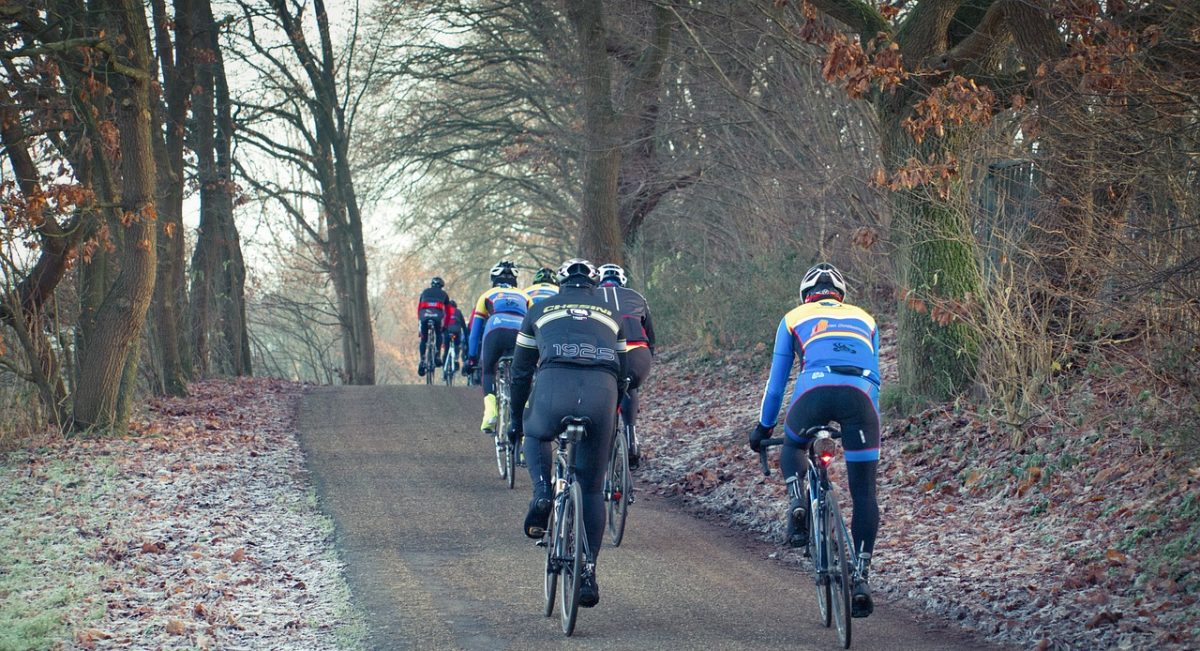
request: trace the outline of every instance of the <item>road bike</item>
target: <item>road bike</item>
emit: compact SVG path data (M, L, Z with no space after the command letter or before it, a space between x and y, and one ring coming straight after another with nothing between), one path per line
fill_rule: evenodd
M424 335L425 346L422 364L426 370L425 375L426 384L432 387L434 374L437 367L436 362L437 344L436 329L432 319L424 319L424 325L425 337Z
M554 465L554 490L553 503L547 527L539 546L545 547L546 553L544 584L544 615L549 618L553 614L556 591L558 595L561 625L565 635L570 636L574 631L579 605L579 596L586 559L590 558L583 522L583 494L575 476L575 462L577 445L590 427L590 419L570 416L562 418L560 432L556 438L557 446Z
M496 392L498 415L494 441L498 469L500 475L507 483L508 488L514 489L519 445L520 441L510 441L508 433L509 427L511 399L511 370L513 360L512 356L503 356L498 360L496 375Z
M829 478L828 468L837 455L837 440L841 438L841 432L826 426L808 428L801 436L814 440L809 447L806 462L806 486L802 488L799 477L787 478L789 499L808 502L810 539L803 554L812 559L819 611L824 626L835 625L842 648L849 648L851 641L851 591L854 581L862 576L862 568L853 548L849 532L839 508L837 497ZM784 443L783 436L762 441L759 454L763 475L771 475L767 460L767 448Z
M447 349L442 367L442 375L443 381L446 386L453 386L456 369L458 365L457 352L457 335L453 335L447 334Z
M630 425L626 423L623 414L618 414L618 425L604 487L604 497L607 508L607 524L611 543L614 547L620 545L623 538L629 506L634 502L634 487L629 465L629 431Z

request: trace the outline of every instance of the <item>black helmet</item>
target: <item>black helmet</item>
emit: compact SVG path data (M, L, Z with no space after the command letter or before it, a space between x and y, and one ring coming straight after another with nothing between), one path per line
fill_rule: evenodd
M535 284L558 284L555 271L547 267L541 267L534 275L532 281Z
M805 303L827 297L836 296L838 301L844 301L846 293L846 284L840 270L828 263L819 263L808 270L803 278L800 288L801 301Z
M457 304L455 300L451 299L449 300L448 301L448 305L452 307L457 307Z
M515 285L517 281L517 268L515 264L508 260L500 260L490 271L490 278L493 285L504 284Z
M574 258L566 261L561 265L557 272L557 278L560 284L564 282L571 277L583 277L594 283L598 280L598 269L589 261L584 259Z
M624 270L620 265L609 263L601 266L598 271L602 283L609 280L613 280L619 285L623 287L627 284L627 278Z
M435 288L439 288L439 289L444 287L444 280L440 277L434 276L431 281L431 287Z

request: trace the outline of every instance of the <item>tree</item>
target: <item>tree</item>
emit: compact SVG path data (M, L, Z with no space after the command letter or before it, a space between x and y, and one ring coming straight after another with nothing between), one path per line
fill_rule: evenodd
M319 49L315 50L309 45L301 12L285 0L270 0L264 11L247 3L242 3L245 43L259 60L252 63L270 94L259 101L242 100L248 114L240 129L246 143L273 157L293 164L317 185L321 219L319 224L309 223L297 202L309 199L302 190L273 188L252 178L247 180L281 204L288 214L300 222L308 236L319 245L339 304L345 381L352 384L374 384L375 356L367 278L368 270L362 231L362 220L352 172L351 147L354 110L347 105L346 90L338 81L339 69L324 1L319 0L313 5ZM299 72L289 62L278 57L266 34L260 33L259 23L265 21L276 26ZM293 130L303 144L299 150L272 133L261 131L264 125L268 130L281 127Z

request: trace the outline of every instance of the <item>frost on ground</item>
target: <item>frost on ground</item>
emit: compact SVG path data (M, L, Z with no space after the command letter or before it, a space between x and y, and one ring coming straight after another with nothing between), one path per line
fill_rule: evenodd
M0 649L97 648L331 649L361 646L364 627L350 605L349 592L332 549L332 523L318 511L295 435L295 414L303 386L273 380L194 383L189 398L156 400L134 421L129 438L59 439L40 449L13 454L0 469Z
M881 526L871 580L878 599L958 623L995 640L1028 648L1081 649L1122 648L1185 649L1200 645L1200 468L1130 434L1132 424L1119 422L1132 396L1145 395L1141 387L1078 383L1056 408L1059 421L1029 423L1025 443L1016 447L983 416L967 406L943 406L884 425L879 482ZM785 489L777 471L764 478L745 442L758 414L770 356L767 351L710 358L674 351L659 355L649 384L643 390L640 430L646 460L637 475L656 492L675 497L694 511L782 544ZM849 504L841 462L834 469L848 518ZM895 365L885 338L884 378L894 377ZM805 563L805 558L781 546L781 555L790 562Z

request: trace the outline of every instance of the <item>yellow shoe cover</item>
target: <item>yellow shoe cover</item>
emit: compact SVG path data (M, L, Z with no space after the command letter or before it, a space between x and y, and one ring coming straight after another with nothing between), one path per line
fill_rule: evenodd
M481 426L481 430L494 430L496 426L498 417L497 400L495 394L487 394L484 399L484 412Z

